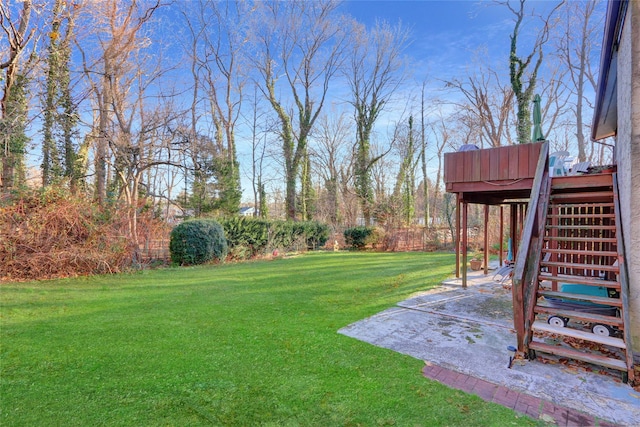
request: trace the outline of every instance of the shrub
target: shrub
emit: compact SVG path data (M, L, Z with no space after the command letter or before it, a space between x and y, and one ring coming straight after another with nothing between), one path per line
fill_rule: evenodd
M379 247L377 246L382 245L386 238L386 232L384 228L376 226L378 227L374 227L371 233L366 240L365 244L370 245L374 247Z
M265 251L269 242L269 232L270 224L267 220L247 217L231 217L222 219L221 218L220 223L223 227L231 255L234 259L246 259L254 257L258 254Z
M228 247L222 226L216 221L209 219L195 219L186 221L176 226L172 231L170 237L170 248L171 258L174 263L185 265L190 265L206 263L212 260L224 260L228 252Z
M324 245L329 236L329 229L327 225L313 221L303 222L275 221L246 217L233 217L220 220L225 232L230 252L234 258L239 259L251 258L278 249L282 250L301 249L315 249Z
M320 247L324 246L329 237L330 232L329 225L314 221L308 221L301 224L303 228L303 233L305 237L308 250L309 249L316 249Z
M359 226L344 229L345 243L353 249L360 250L364 248L368 242L368 238L372 235L374 231L374 227Z

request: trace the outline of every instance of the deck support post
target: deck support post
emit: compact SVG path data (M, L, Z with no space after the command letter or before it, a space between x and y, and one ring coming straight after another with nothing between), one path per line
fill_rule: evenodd
M513 260L515 260L517 256L518 244L517 221L517 204L510 204L510 240L511 238Z
M500 213L499 232L499 266L502 267L503 265L503 255L504 227L504 208L501 204L499 208Z
M526 206L524 204L520 203L519 208L519 215L518 222L519 236L521 240L522 238L522 234L524 229L523 225L524 225L525 212L525 208Z
M467 258L468 236L467 223L468 217L468 203L464 200L462 200L462 264L462 287L467 289L467 270L468 262Z
M456 270L455 274L456 278L460 278L460 261L461 245L460 241L461 225L461 220L460 222L461 214L461 200L460 193L456 193L456 225L455 229L456 233L455 237L456 257Z
M484 276L488 275L489 251L488 233L489 213L489 205L484 205Z

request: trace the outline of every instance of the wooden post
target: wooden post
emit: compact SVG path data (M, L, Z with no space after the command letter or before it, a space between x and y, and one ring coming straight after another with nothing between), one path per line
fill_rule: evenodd
M512 245L512 250L513 260L515 260L517 256L518 247L517 216L517 204L510 204L510 237Z
M461 224L460 218L461 216L461 201L460 194L456 192L456 234L455 238L456 256L456 272L455 274L456 278L460 278L460 260L461 246L460 242Z
M520 203L519 207L518 228L519 232L518 236L520 241L522 238L522 234L524 230L524 225L525 211L526 205L522 203Z
M500 210L499 237L499 266L502 267L503 265L503 255L504 225L504 209L503 205L500 205L499 212Z
M467 276L468 262L467 257L468 235L467 226L468 206L467 202L463 200L462 203L462 287L465 288L467 287Z
M489 249L488 234L489 212L489 205L484 205L484 274L488 276Z

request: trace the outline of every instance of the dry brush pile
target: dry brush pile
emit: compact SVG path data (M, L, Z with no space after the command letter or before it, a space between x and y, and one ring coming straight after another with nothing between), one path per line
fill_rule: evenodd
M43 191L33 191L24 194L7 206L0 206L0 281L11 281L56 278L74 276L118 272L130 265L135 251L122 231L127 219L116 209L106 210L79 196L73 196L63 189L50 189Z

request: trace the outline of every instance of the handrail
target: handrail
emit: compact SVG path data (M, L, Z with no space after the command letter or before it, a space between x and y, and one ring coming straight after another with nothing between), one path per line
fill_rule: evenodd
M627 268L625 247L620 208L617 173L613 173L612 177L613 183L614 205L618 257L619 275L619 281L621 286L620 295L622 306L622 314L624 325L623 335L626 347L626 357L628 380L629 384L635 384L635 372L633 367L634 361L631 346L632 339L631 334L629 310L629 297L628 272Z
M514 325L517 336L517 347L519 352L526 352L526 338L529 333L530 325L526 325L525 313L529 310L526 306L524 285L531 284L539 266L542 234L548 203L548 188L550 184L548 161L549 149L549 143L545 142L541 148L528 205L526 218L522 233L522 237L516 257L512 282L512 292L514 316Z

